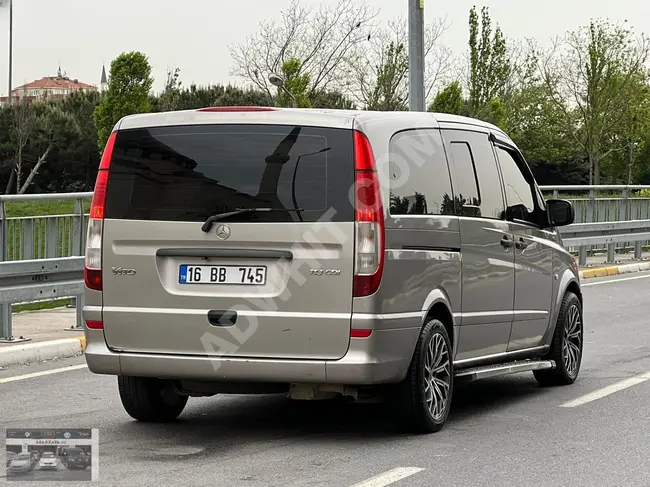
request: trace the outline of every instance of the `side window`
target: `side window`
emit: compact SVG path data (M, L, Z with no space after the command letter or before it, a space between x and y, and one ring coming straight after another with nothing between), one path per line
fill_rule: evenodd
M450 145L451 153L455 166L457 176L455 186L455 197L456 211L459 216L481 216L480 208L481 204L481 199L478 184L476 169L470 146L467 142L454 141Z
M456 211L459 216L470 216L497 219L505 219L505 205L503 197L502 186L492 145L486 133L451 130L445 132L445 139L449 141L450 154L453 160L455 173L454 184Z
M497 146L497 153L502 172L506 194L507 214L509 220L516 219L536 223L536 218L534 198L531 184L526 180L513 155L510 151Z
M449 174L449 170L441 136L439 130L408 130L397 134L391 139L390 146L389 176L390 186L390 215L454 215L452 187Z

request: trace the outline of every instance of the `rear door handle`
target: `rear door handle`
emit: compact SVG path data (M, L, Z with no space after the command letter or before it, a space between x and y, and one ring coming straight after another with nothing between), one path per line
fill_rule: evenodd
M525 241L526 240L520 237L516 240L515 244L516 248L521 250L526 249L529 245L529 243Z
M212 310L208 312L207 317L210 324L214 326L232 326L236 324L237 318L237 312L228 310Z
M508 235L504 235L501 240L500 242L503 247L506 248L510 248L513 246L513 242Z

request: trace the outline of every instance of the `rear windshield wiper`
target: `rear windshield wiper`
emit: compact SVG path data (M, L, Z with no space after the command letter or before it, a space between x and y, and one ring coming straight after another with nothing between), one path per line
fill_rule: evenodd
M295 212L299 213L305 210L302 208L280 208L263 207L259 208L239 208L229 212L220 213L210 216L201 227L202 231L207 233L211 230L213 223L237 215L246 213L269 212Z

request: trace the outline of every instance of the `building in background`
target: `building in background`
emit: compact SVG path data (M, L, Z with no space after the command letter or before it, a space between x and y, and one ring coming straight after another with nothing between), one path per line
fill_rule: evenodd
M56 76L45 77L20 86L12 90L12 97L13 101L26 101L37 100L46 98L51 99L60 99L76 91L98 91L97 85L91 85L69 77L59 68ZM105 91L108 86L105 68L103 66L99 90ZM8 97L0 97L0 104L4 104L8 102Z

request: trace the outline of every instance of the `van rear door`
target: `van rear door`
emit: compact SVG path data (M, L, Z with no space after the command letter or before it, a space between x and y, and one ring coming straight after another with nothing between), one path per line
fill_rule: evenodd
M106 342L111 348L127 352L265 358L336 359L346 355L350 337L354 243L354 206L351 198L354 181L353 131L339 128L260 124L204 124L131 129L117 132L110 166L103 233L103 319Z

